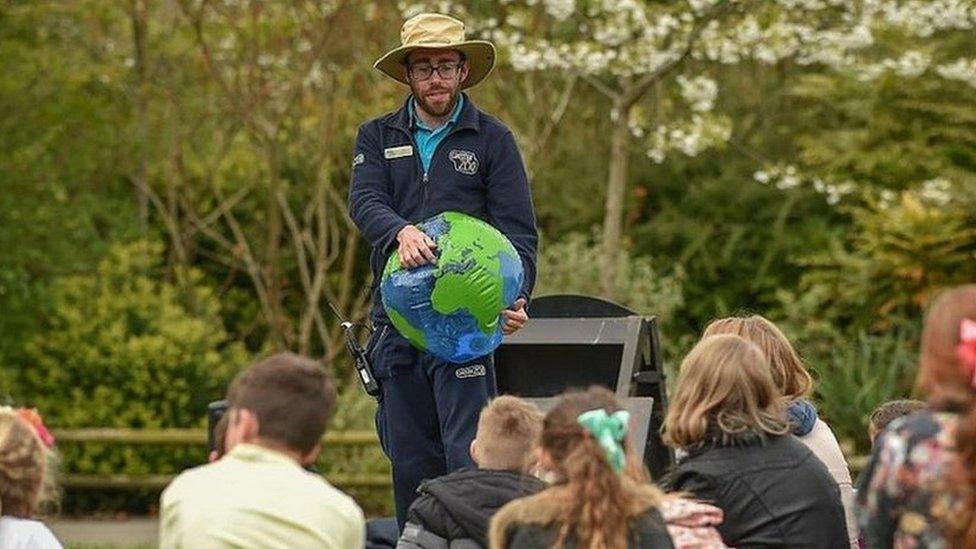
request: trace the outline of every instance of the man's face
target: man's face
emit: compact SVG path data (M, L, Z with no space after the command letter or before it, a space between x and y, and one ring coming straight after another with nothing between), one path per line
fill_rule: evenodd
M462 83L469 73L466 64L461 65L461 57L459 52L451 50L429 49L421 49L412 52L408 58L406 70L409 83L418 106L429 115L437 117L446 116L453 110L458 100ZM420 79L418 73L429 72L430 76L425 79ZM448 71L443 67L460 67L456 70ZM450 72L449 76L443 78L439 72ZM432 71L426 70L432 67L436 68ZM436 70L437 67L441 67L441 71Z

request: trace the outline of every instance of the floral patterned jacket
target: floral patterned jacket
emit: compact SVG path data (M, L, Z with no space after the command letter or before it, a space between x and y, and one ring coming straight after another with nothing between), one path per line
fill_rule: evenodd
M949 474L956 458L955 437L958 414L944 412L922 411L894 421L877 441L872 458L859 480L857 500L858 506L857 513L862 536L868 548L914 549L919 548L939 549L951 547L938 517L945 517L957 502L948 488Z

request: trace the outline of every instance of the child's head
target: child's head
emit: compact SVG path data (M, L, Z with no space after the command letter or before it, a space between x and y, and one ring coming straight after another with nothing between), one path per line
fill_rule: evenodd
M964 320L976 322L976 285L966 285L946 291L933 302L926 316L922 336L917 385L926 394L929 404L938 409L967 409L976 399L976 389L973 382L974 374L968 364L961 363L959 355Z
M706 328L703 334L703 338L715 335L724 334L736 335L756 345L766 356L773 380L781 393L790 400L802 397L808 393L812 387L812 378L790 342L777 326L759 314L745 317L730 317L713 321Z
M478 423L476 438L471 444L471 456L480 468L489 469L528 472L533 464L532 455L542 430L543 414L534 404L517 397L505 395L493 399L481 412Z
M224 449L229 452L237 443L250 442L280 448L300 456L299 461L303 464L311 463L317 455L322 437L336 400L334 382L329 372L313 360L289 353L281 353L251 366L236 377L228 391L228 424Z
M45 462L45 448L33 427L19 417L11 410L0 410L0 515L28 518L32 517L36 512L44 478Z
M922 401L909 399L900 399L886 402L878 406L872 413L869 420L869 437L873 444L878 434L884 431L891 422L900 417L908 415L925 408L926 404Z
M592 461L612 471L612 466L605 450L598 442L591 432L584 428L580 421L580 415L593 410L602 410L611 415L624 409L612 392L603 387L593 386L585 390L571 390L563 394L544 418L540 444L546 467L562 478L571 477L579 466ZM640 459L630 451L629 438L625 428L624 436L620 442L620 446L625 453L626 465L635 465L640 468ZM627 466L626 473L632 473L631 469Z
M545 417L540 442L540 465L553 473L561 480L560 487L567 492L564 496L565 505L557 518L565 527L560 534L557 547L572 533L579 547L625 547L628 513L635 496L624 487L635 480L647 486L648 476L638 454L632 450L629 434L628 414L610 391L601 387L591 387L585 391L575 390L563 394Z
M673 447L690 448L706 442L712 437L731 438L754 435L780 435L789 432L789 425L785 418L783 398L773 380L764 354L756 345L738 336L725 334L705 337L689 353L681 364L677 385L666 416L664 426L664 440Z
M950 527L952 547L976 547L976 476L971 465L976 461L976 285L966 285L947 290L933 302L926 316L922 336L917 386L927 395L927 402L934 409L960 413L960 418L956 426L954 443L957 454L948 487L962 503L947 511L952 517L943 517Z

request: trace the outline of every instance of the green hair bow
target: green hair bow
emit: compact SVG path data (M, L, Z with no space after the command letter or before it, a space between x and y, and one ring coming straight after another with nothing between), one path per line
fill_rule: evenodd
M617 471L621 471L625 464L625 455L622 443L627 432L629 419L629 412L622 410L610 414L604 409L597 409L581 413L577 419L580 425L586 430L590 432L604 450L611 465Z

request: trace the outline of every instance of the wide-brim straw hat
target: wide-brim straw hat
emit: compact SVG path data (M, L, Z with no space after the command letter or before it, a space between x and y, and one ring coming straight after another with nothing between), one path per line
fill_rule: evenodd
M442 14L424 13L411 18L404 23L401 29L401 46L385 54L374 63L374 67L396 80L409 85L405 72L405 61L410 53L419 49L447 49L459 51L465 56L469 74L460 87L468 88L477 84L489 74L494 66L496 54L494 46L491 42L480 40L465 40L464 23L458 20Z

